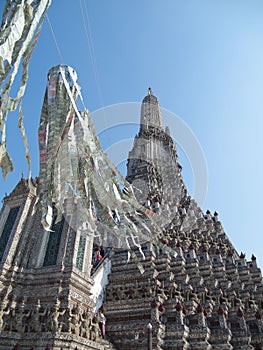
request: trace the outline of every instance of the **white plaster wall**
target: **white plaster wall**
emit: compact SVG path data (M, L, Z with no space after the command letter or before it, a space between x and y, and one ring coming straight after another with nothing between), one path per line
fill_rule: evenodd
M107 258L95 273L94 280L94 284L91 289L91 297L95 304L96 304L95 309L95 313L99 309L103 302L105 295L105 290L106 286L108 283L108 276L111 270L111 260Z

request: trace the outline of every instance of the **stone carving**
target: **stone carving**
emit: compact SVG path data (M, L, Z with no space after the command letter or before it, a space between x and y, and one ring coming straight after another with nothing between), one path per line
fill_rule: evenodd
M97 341L99 337L99 333L98 318L95 316L94 316L91 321L90 334L90 340L97 342L95 341Z
M81 310L79 304L75 304L73 307L60 309L60 300L57 298L53 306L44 308L41 312L41 304L39 299L36 303L34 309L25 310L25 302L24 298L20 303L17 303L17 307L14 309L7 307L8 301L3 299L0 303L0 322L1 329L10 332L17 332L21 334L25 333L56 332L63 332L70 333L73 335L79 336L88 340L97 342L99 338L99 326L97 317L93 315L91 308Z
M74 307L69 309L69 315L70 333L78 335L80 334L80 309L78 304L76 304L73 306Z
M48 331L56 332L60 332L62 328L62 322L59 322L59 318L65 314L67 310L65 309L61 311L60 310L60 302L57 298L55 303L48 312Z
M83 314L80 314L80 319L81 323L80 330L80 336L85 338L90 339L91 325L91 318L90 314L86 311L84 311Z
M41 320L40 317L46 315L48 310L46 307L43 312L40 312L41 307L40 300L38 300L36 304L34 309L31 312L29 318L29 328L31 332L41 332L42 328Z
M24 333L25 329L25 324L23 320L25 319L23 318L28 318L31 312L28 310L29 311L25 312L25 303L24 298L19 305L17 309L15 311L15 320L14 325L15 323L16 331L19 333Z
M10 310L6 309L7 305L7 300L4 299L0 301L0 331L3 330L4 330L5 326L5 316L10 314Z

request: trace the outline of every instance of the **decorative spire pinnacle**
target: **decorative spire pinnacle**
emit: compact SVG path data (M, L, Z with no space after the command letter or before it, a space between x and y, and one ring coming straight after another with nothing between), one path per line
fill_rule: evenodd
M165 133L169 136L171 136L170 131L170 130L169 126L166 126L165 129Z
M162 130L162 118L160 109L158 101L158 99L153 95L151 87L148 88L148 93L144 98L142 102L141 111L141 128L147 129L149 127L154 127L160 130Z

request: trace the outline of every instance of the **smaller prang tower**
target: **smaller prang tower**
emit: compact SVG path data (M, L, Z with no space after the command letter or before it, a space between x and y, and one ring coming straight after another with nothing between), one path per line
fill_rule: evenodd
M53 205L52 224L50 230L45 230L42 223L41 201L37 201L37 197L32 189L36 189L45 184L40 183L41 176L31 183L22 177L12 193L3 199L3 205L0 215L0 350L27 349L39 350L50 349L54 350L69 349L97 350L110 349L100 336L98 322L94 314L96 299L92 294L95 279L91 275L91 267L93 244L93 236L74 226L74 217L77 221L79 209L77 201L72 201L70 196L65 191L65 204L67 208L67 215L58 216ZM68 114L70 101L64 85L61 79L54 79L58 73L58 67L54 67L49 72L48 86L45 95L41 115L41 121L45 120L50 108L58 117ZM44 122L39 129L39 140L43 140L44 132L53 133L54 129L53 124L46 132ZM40 149L41 172L45 170L45 147ZM48 180L49 172L46 177L42 176L43 182Z

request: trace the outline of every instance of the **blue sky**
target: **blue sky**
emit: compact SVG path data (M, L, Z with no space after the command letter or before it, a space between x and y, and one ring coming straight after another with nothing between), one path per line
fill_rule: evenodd
M263 192L262 185L262 169L263 141L262 137L263 117L263 5L262 1L225 0L180 0L153 0L133 1L113 0L86 1L96 60L97 79L94 73L79 0L55 0L51 6L48 13L64 63L76 68L86 106L92 111L109 105L128 102L140 102L151 86L161 105L178 116L189 126L201 145L206 159L208 172L208 192L204 210L218 211L226 232L239 252L244 251L249 259L253 252L257 257L259 265L263 266L262 233L261 217ZM34 177L38 174L38 160L37 131L46 83L46 76L49 68L62 62L58 53L47 21L45 21L38 44L32 56L29 72L28 85L23 104L26 128L28 133ZM9 150L14 162L15 169L5 182L0 177L0 198L11 191L21 176L22 171L27 172L22 141L17 128L17 113L10 113L8 124L8 136ZM191 194L193 190L193 177L187 157L180 151L184 179ZM133 138L137 128L129 128L126 134ZM115 142L117 137L113 135L103 142ZM110 123L106 116L102 122L107 127ZM0 1L0 9L2 14L4 1Z

